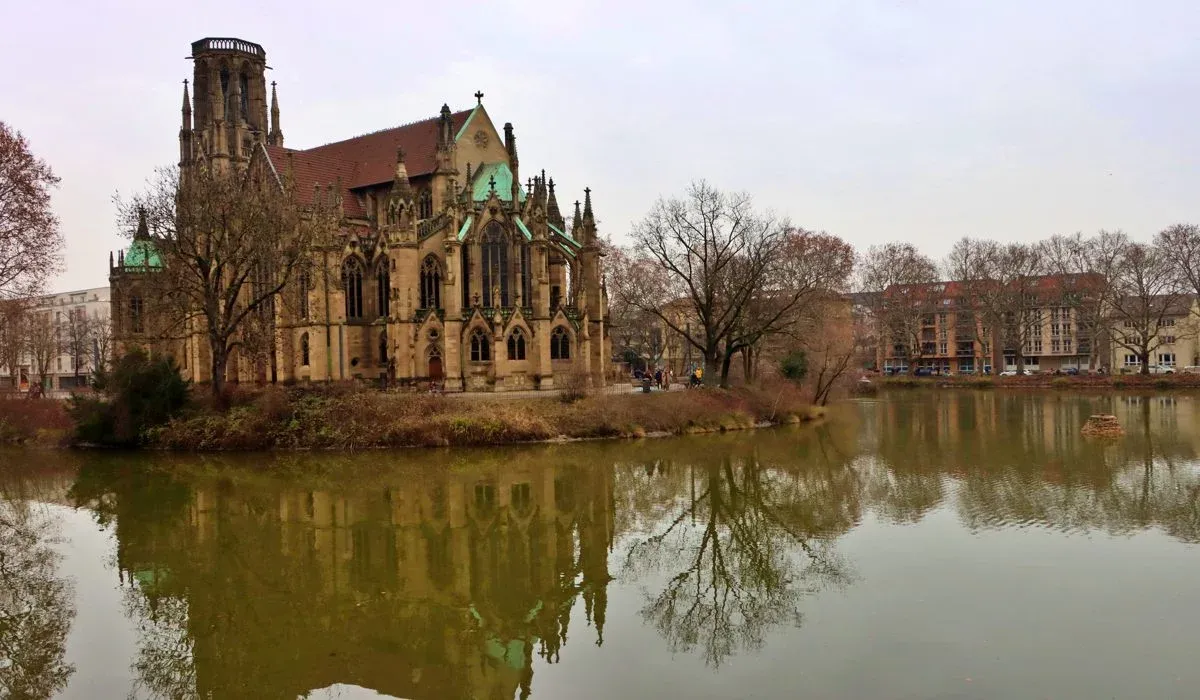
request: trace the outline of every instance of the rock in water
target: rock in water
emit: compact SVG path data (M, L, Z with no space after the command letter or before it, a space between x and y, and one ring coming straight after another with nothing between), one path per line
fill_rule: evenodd
M1124 431L1115 415L1092 415L1087 420L1081 431L1084 436L1112 437L1124 436Z

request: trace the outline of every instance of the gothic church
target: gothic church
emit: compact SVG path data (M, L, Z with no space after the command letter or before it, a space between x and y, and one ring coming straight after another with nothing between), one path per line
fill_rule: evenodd
M499 134L478 93L473 108L455 112L444 104L436 117L308 149L285 148L274 82L268 100L265 51L260 45L234 38L207 38L192 43L194 70L191 96L185 80L180 137L180 169L206 164L232 168L263 167L293 177L300 198L326 197L335 202L340 221L336 245L312 252L325 274L303 275L293 282L298 303L275 308L274 349L269 360L232 356L226 377L232 381L386 380L420 386L432 382L450 391L498 391L553 388L568 378L603 385L611 351L601 256L589 189L568 226L557 202L554 182L542 173L521 183L515 135L509 122ZM143 230L110 267L114 331L119 346L143 345L173 354L187 378L200 383L210 379L211 365L204 329L195 327L173 339L153 338L139 282L162 261Z

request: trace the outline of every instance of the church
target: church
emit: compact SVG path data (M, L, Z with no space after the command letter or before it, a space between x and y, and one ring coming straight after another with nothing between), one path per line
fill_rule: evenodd
M228 381L326 382L356 379L464 391L546 390L570 381L602 386L611 357L604 275L590 189L574 205L569 225L559 206L554 181L542 171L521 183L516 139L511 122L498 131L478 92L471 108L454 112L445 104L434 117L302 150L285 146L275 84L266 85L266 53L261 45L235 38L206 38L192 43L193 77L190 88L185 80L180 133L180 169L216 164L232 168L261 168L290 177L302 202L321 196L334 203L339 221L334 243L311 251L320 274L299 274L288 291L299 303L276 305L269 358L232 355L227 372ZM173 355L187 378L198 383L211 380L211 361L204 329L193 324L171 339L156 335L141 282L159 266L171 264L159 256L145 231L138 231L130 247L110 262L114 332L118 347L141 346Z

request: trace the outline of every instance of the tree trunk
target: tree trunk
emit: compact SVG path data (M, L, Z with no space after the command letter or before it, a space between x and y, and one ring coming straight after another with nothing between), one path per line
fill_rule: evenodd
M1150 367L1149 363L1150 355L1150 351L1140 352L1139 354L1141 361L1141 366L1140 373L1144 375L1150 375Z
M721 364L720 387L726 389L729 385L729 375L732 357L732 353L725 353Z
M210 347L212 375L210 385L211 394L218 407L223 409L225 381L225 377L228 360L228 349L226 343L210 335Z
M718 350L714 350L706 352L704 360L704 372L703 381L712 384L715 378L719 378L719 374L722 361L722 353Z

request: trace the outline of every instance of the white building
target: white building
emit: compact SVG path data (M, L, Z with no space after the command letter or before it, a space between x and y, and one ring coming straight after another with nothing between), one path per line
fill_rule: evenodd
M110 288L106 286L43 296L33 300L27 319L24 347L16 373L6 366L0 366L0 392L17 390L25 393L40 380L39 354L47 360L45 388L47 395L61 397L69 395L73 389L86 387L93 371L107 360L111 351ZM35 344L42 346L40 352L34 349Z

